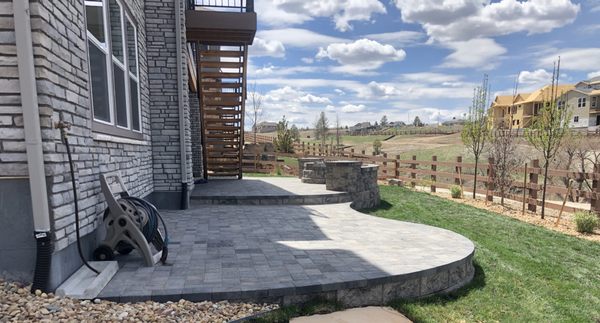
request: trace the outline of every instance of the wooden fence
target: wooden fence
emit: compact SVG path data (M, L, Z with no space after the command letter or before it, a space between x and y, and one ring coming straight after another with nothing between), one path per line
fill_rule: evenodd
M432 156L431 160L418 160L416 155L405 158L398 155L389 157L386 152L380 155L368 154L363 150L358 152L353 149L337 148L331 145L322 145L314 143L298 143L295 147L295 152L290 154L276 153L274 159L268 160L262 160L260 155L246 156L244 163L244 172L272 172L278 169L282 170L286 169L288 173L299 174L298 165L284 164L283 157L321 157L327 160L343 159L363 161L363 163L376 164L380 166L378 176L380 180L398 179L404 185L414 187L418 186L429 187L430 192L436 192L438 188L450 189L454 185L460 186L465 194L473 192L475 175L475 164L464 162L460 155L453 161L438 161L436 156ZM600 167L595 167L593 172L585 173L554 169L550 169L548 173L549 179L546 191L548 197L557 196L560 200L546 199L546 208L573 212L577 210L590 210L600 212ZM512 181L509 188L505 194L504 198L522 203L523 207L532 212L536 212L541 204L543 173L539 160L535 160L518 169L511 175ZM479 162L476 193L485 196L487 201L492 201L494 197L500 197L500 192L495 186L495 165L493 159ZM574 187L565 187L563 183L571 182L576 183L588 181L590 189L578 189ZM563 205L562 200L568 197L574 199L582 199L586 201L573 205Z

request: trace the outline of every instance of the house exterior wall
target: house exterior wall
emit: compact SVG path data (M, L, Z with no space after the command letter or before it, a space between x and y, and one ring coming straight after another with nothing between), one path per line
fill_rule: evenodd
M200 101L197 93L190 92L189 97L190 107L191 125L192 147L192 153L193 175L195 179L204 179L203 166L203 161L202 133L201 118Z
M165 207L177 207L168 201L176 201L181 199L182 182L188 183L190 191L193 187L191 133L189 95L186 64L182 64L183 88L183 104L184 108L187 173L183 181L180 166L180 141L177 72L176 55L176 44L175 5L174 1L160 0L146 0L145 4L147 43L147 55L149 63L149 83L150 111L152 138L152 153L154 177L154 186L153 201ZM182 62L186 62L185 12L185 2L180 0L181 16L181 44Z
M565 94L566 98L566 105L569 110L570 118L569 127L576 128L587 127L591 125L590 122L595 123L595 120L590 120L590 100L589 95L576 91L570 91ZM586 98L586 103L584 107L579 107L578 102L580 98ZM578 122L575 122L575 117L578 117Z
M100 189L99 174L118 170L132 195L151 199L163 207L179 206L181 199L181 182L179 134L179 116L176 67L174 3L170 0L132 0L122 1L137 26L142 138L138 139L118 137L93 131L84 0L40 0L30 2L30 7L35 68L43 146L54 247L50 283L52 288L56 287L81 265L76 248L74 203L65 146L62 142L59 130L53 128L54 123L64 119L72 124L69 139L73 155L79 204L81 232L85 256L89 258L97 240L97 229L106 205ZM15 257L13 262L0 261L0 276L30 280L33 274L34 246L31 209L24 206L31 205L28 189L28 176L12 12L12 1L0 0L0 132L0 200L19 198L11 206L4 202L0 207L0 224L12 223L0 229L0 260L9 254ZM186 180L193 189L188 93L184 92L187 173ZM182 13L182 47L185 47L185 22ZM183 70L184 84L187 84L187 73Z

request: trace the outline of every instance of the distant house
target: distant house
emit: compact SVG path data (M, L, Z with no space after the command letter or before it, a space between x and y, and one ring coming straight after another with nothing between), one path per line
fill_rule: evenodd
M551 85L547 85L531 93L520 93L515 96L497 96L491 106L491 121L494 128L510 128L517 129L529 127L533 118L538 115L544 103L549 100L557 100L557 104L562 105L566 103L560 98L565 94L574 89L575 85L560 85L555 89L553 94Z
M406 126L406 125L407 124L402 121L397 121L393 122L389 122L388 125L388 126L394 128L398 128Z
M466 121L467 120L461 119L451 119L453 120L449 120L442 123L443 126L451 126L464 125Z
M369 122L361 122L349 128L348 130L350 134L361 134L375 129L376 127Z
M600 76L589 80L578 82L574 88L564 94L563 100L566 101L566 105L570 112L571 117L569 125L574 128L579 128L596 127L600 125Z
M256 128L256 132L261 133L265 133L276 132L277 130L277 125L279 125L275 122L261 122L254 126L253 127L253 132Z

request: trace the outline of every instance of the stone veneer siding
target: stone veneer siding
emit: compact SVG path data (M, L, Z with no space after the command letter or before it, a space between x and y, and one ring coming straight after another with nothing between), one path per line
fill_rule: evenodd
M141 115L143 140L135 140L111 137L92 132L92 114L90 100L86 27L83 0L30 1L32 32L45 167L55 246L51 282L54 288L80 266L75 246L74 206L66 150L60 139L60 132L51 126L61 118L73 124L69 138L74 158L84 248L89 256L96 237L97 220L106 207L99 183L99 175L105 172L119 170L132 195L143 197L162 192L175 192L179 197L176 202L180 201L181 179L179 159L179 123L175 47L174 2L167 0L160 1L127 0L123 2L137 25L138 41ZM11 1L0 0L0 177L15 177L23 183L23 199L29 199L22 111L20 98L15 40ZM22 262L31 264L35 253L30 252L34 242L31 224L31 210L4 206L0 210L0 224L13 223L12 232L1 231L0 256L12 254L20 248L24 250ZM186 180L193 186L191 172L192 164L188 96L186 91L184 97L187 151L189 176ZM24 235L29 238L21 247L12 245L8 251L5 242ZM21 266L26 270L15 275L25 279L31 278L34 266ZM16 184L12 181L0 179L0 188ZM182 14L182 43L185 47L185 22ZM7 273L0 264L0 274ZM183 73L186 85L188 73Z
M352 208L359 210L376 207L380 204L380 199L379 188L377 184L377 177L378 165L369 164L364 166L361 161L326 161L326 166L325 181L327 190L338 191L342 191L350 193L352 197Z
M182 174L180 169L179 126L178 91L175 51L176 47L175 2L166 0L146 0L145 4L147 43L147 47L150 100L150 113L152 133L152 148L155 194L181 193ZM184 93L183 98L185 124L187 171L187 176L184 180L190 185L189 189L193 189L192 160L191 131L187 71L187 64L182 64L183 86ZM181 36L182 63L186 62L185 11L185 2L181 0Z
M198 93L190 92L189 97L190 106L191 122L192 148L193 174L195 179L204 179L203 166L203 162L202 152L203 154L202 139L201 117L200 108L200 101L198 95Z

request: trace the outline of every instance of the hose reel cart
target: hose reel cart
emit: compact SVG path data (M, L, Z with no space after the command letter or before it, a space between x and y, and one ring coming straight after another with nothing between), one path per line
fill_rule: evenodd
M114 251L123 254L128 254L135 249L143 256L146 266L152 266L160 261L165 264L168 253L168 238L166 225L155 206L142 199L130 196L118 172L100 175L101 188L108 205L104 215L104 224L106 228L106 238L94 252L94 258L101 261L114 259ZM159 227L159 220L163 225L164 236ZM150 245L158 251L154 254Z

